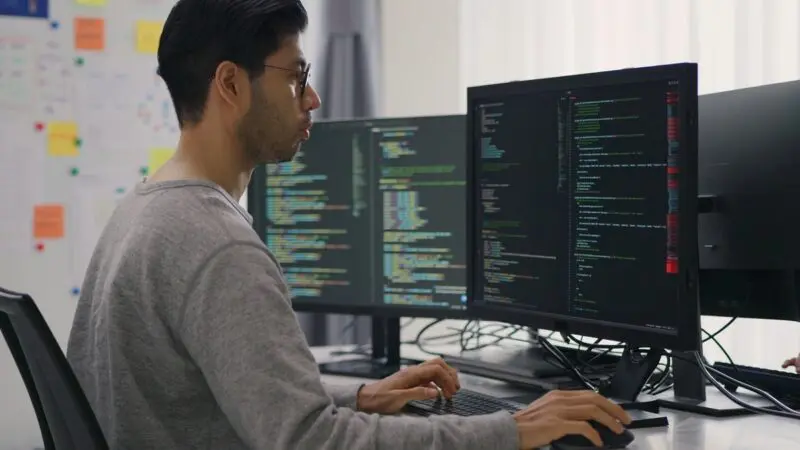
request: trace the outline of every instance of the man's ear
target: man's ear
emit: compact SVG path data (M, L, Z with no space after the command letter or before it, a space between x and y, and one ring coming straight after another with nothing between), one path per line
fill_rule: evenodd
M223 103L235 109L246 109L250 98L248 77L244 70L235 64L229 61L224 61L217 66L213 81L215 90L217 91Z

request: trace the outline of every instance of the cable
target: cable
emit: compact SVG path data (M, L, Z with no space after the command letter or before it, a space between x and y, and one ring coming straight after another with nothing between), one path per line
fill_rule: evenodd
M351 329L354 328L354 327L357 322L358 317L357 316L353 316L348 322L346 325L341 328L340 332L340 336L343 338L346 333Z
M649 393L652 394L667 383L668 380L672 378L671 368L672 360L670 356L666 354L666 363L665 367L662 371L662 377L649 388ZM671 389L672 385L669 386Z
M737 317L732 317L722 326L714 332L710 333L704 329L700 330L706 337L701 341L704 343L711 341L719 348L734 368L738 371L730 355L716 337L730 327L737 319ZM662 377L650 388L648 393L652 395L657 395L667 391L673 387L673 384L668 382L671 378L671 356L668 352L667 357L667 367L666 367Z
M538 338L539 343L558 360L564 365L564 368L571 372L576 378L579 381L588 389L597 392L598 388L593 385L569 360L561 351L546 339L540 336Z
M520 327L500 324L487 324L487 328L492 326L499 327L496 331L488 332L484 331L484 326L481 326L475 331L466 340L462 339L461 351L473 351L497 345L501 342L508 339L512 339L514 334L522 330ZM480 344L480 337L487 335L492 336L494 340L488 343ZM478 343L475 347L468 347L467 344L472 337L475 337ZM499 335L497 334L510 330L510 332L506 335Z
M706 330L701 328L701 332L706 335L707 335L707 339L702 342L706 342L708 340L712 340L723 353L728 360L728 361L732 366L736 367L736 366L733 360L726 350L716 338L715 335L719 333L719 330L714 334L709 334ZM731 321L727 323L732 323L732 321ZM737 370L739 369L734 369Z
M709 367L699 354L695 352L695 357L700 368L706 378L722 393L732 401L738 405L752 412L754 412L796 419L800 419L800 412L793 410L766 392L760 389L735 379L719 371L712 367ZM747 404L729 391L715 378L711 375L711 371L725 379L729 382L758 394L778 406L782 410L772 410Z
M441 356L441 352L437 352L430 350L425 347L425 342L440 340L460 336L461 332L457 332L428 338L424 340L422 339L423 335L435 326L444 321L444 319L437 319L425 325L418 333L416 337L413 341L407 343L415 345L424 353L434 356ZM444 343L445 345L451 343Z
M735 379L719 371L708 364L698 352L692 352L694 355L694 359L686 358L674 354L670 351L670 356L690 363L694 365L700 369L706 379L720 391L724 395L732 401L743 408L751 412L778 416L796 419L800 419L800 412L793 410L778 400L770 394L758 388ZM751 405L746 403L731 392L711 374L712 372L729 382L743 388L751 391L774 404L782 410L775 410Z
M568 344L572 341L576 342L579 346L582 345L586 346L590 348L605 349L620 349L625 348L625 344L598 344L604 339L597 338L594 343L588 343L577 338L575 335L569 334L566 335L562 333L562 337L564 338L564 342Z
M733 317L715 332L712 334L708 335L702 342L704 343L710 340L713 340L720 334L724 331L732 324L736 321L738 317Z

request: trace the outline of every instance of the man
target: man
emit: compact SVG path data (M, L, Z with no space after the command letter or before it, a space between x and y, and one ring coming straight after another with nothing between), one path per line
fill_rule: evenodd
M175 156L150 178L138 185L118 206L97 244L80 298L68 346L69 359L113 449L347 449L511 449L539 447L566 434L583 434L600 445L598 434L586 421L595 420L620 433L629 419L620 407L591 392L552 393L514 416L504 413L472 418L418 418L394 416L409 400L436 397L439 388L449 397L460 388L456 373L440 360L434 360L365 386L325 387L292 309L288 289L275 259L253 231L249 214L237 204L257 163L289 161L309 136L311 111L321 106L319 96L307 83L308 69L297 41L308 20L300 0L178 0L165 23L158 52L159 70L173 98L182 133Z

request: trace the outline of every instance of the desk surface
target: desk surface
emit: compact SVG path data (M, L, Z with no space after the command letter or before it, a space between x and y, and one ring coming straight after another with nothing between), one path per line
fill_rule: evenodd
M800 448L800 421L772 416L752 416L718 419L682 412L663 409L658 413L669 418L670 425L664 428L633 430L636 439L629 449L634 450L751 450L787 450ZM520 391L504 383L479 377L461 374L462 387L495 395L516 394ZM335 349L331 347L316 347L311 349L319 363L349 359L346 357L333 357L329 354ZM403 347L403 356L412 358L427 359L415 347ZM331 384L354 382L353 378L325 375L322 379Z

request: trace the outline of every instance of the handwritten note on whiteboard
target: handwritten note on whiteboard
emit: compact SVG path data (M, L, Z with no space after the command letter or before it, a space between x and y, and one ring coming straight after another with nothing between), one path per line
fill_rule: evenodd
M56 39L46 42L42 52L36 57L36 89L40 103L46 115L50 117L73 117L73 95L74 87L73 66L68 54L64 52L60 43Z
M29 111L32 106L31 100L34 96L35 62L33 58L35 51L35 45L31 40L25 37L0 35L0 108L17 111Z

